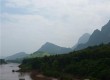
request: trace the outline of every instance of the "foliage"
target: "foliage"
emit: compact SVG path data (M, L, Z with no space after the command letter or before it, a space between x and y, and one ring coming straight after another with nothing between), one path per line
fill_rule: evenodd
M39 57L50 56L51 54L46 52L38 51L37 51L33 53L28 56L27 58L32 58Z
M6 64L6 61L4 59L0 59L0 64Z
M23 60L22 64L20 65L21 69L23 69L27 68L32 70L32 69L42 72L46 75L48 76L61 77L65 75L63 74L69 74L74 76L78 76L82 78L82 77L85 78L91 78L89 77L93 78L93 80L99 79L100 80L110 80L110 43L108 44L102 44L98 46L90 47L87 48L83 50L71 52L68 54L55 55L51 56L46 56L41 58L37 58L27 59ZM70 78L69 80L71 80Z

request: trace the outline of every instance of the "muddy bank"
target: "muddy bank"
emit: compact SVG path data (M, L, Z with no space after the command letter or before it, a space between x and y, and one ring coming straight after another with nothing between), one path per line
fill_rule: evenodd
M32 71L30 76L32 76L30 77L34 80L59 80L59 79L51 77L48 77L44 75L43 74L36 71Z

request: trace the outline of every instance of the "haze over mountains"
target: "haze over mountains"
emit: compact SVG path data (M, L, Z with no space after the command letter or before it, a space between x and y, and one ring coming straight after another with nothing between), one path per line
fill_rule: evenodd
M83 44L80 44L74 49L77 50L83 49L89 46L100 45L98 44L104 43L105 44L110 42L110 19L109 22L105 25L102 27L101 31L97 29L93 32L89 39L87 43Z
M48 42L45 43L45 44L41 46L41 48L30 55L29 58L40 57L48 56L58 54L59 54L67 53L73 50L70 48L61 47L52 43Z
M71 48L69 48L61 47L49 42L45 43L38 51L39 52L40 51L41 52L45 52L53 54L61 54L70 52L74 50L78 50L83 49L90 46L98 45L102 43L105 43L103 44L108 43L110 42L110 20L106 25L102 27L101 31L97 29L98 30L94 30L94 31L91 35L88 33L83 34L79 39L76 45Z
M41 57L53 55L58 54L68 53L69 52L73 50L70 48L61 47L49 42L48 42L43 45L42 46L40 49L31 54L27 54L24 52L17 53L8 57L4 58L7 60L14 60L19 59L28 58Z
M22 59L28 56L29 54L24 53L26 52L20 52L18 53L17 53L13 55L6 57L5 60L13 60Z
M54 54L58 54L67 53L71 51L73 49L69 48L61 47L52 43L48 42L44 44L38 51L48 52L49 53Z
M90 36L90 34L88 33L86 33L81 36L76 44L77 45L75 45L71 48L74 49L80 44L83 44L87 42L89 40Z
M11 56L4 58L7 60L13 60L21 58L24 58L28 56L29 58L38 57L48 56L50 55L61 54L68 53L74 50L80 50L90 46L98 45L103 43L105 44L110 42L110 20L106 25L102 27L101 31L97 29L95 30L94 31L91 35L87 33L83 34L79 39L76 45L71 48L69 48L61 47L52 43L48 42L47 42L43 45L42 45L40 49L39 49L33 53L29 55L24 52L21 52Z

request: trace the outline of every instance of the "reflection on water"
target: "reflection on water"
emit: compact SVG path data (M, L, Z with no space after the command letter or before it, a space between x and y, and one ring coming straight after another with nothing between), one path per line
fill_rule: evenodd
M16 72L12 72L12 70L18 70L20 68L16 67L20 64L11 63L11 64L0 65L0 80L16 80L23 79L28 80L32 80L29 75L29 73L22 73Z

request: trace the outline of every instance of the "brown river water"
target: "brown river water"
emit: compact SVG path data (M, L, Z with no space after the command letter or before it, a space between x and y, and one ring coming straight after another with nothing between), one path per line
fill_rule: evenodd
M19 69L18 66L19 64L14 63L10 63L8 64L0 65L0 80L18 80L22 79L29 80L33 80L30 78L30 74L28 73L12 72L12 70L18 70Z

